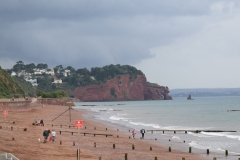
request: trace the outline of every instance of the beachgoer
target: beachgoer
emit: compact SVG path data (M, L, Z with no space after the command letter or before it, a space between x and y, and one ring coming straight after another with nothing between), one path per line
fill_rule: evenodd
M35 116L34 121L35 125L36 125L38 120L37 119Z
M51 134L52 136L52 142L55 143L56 138L56 134L55 130L52 130Z
M47 129L45 129L44 133L43 131L44 143L46 143L49 135L49 133Z
M38 120L37 123L37 125L40 125L40 120Z
M44 126L44 123L42 119L40 122L41 127L42 126Z
M140 131L142 134L142 139L144 139L145 129L141 129Z
M132 133L133 138L135 138L136 130L134 129L133 128Z
M52 136L50 136L49 141L49 142L52 141Z

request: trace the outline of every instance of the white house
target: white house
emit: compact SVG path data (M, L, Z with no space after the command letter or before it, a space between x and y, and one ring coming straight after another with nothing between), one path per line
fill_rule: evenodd
M54 70L52 69L48 69L45 73L47 74L54 75Z
M25 73L25 70L20 71L22 72L18 72L18 76L19 78L22 74L24 77Z
M37 83L37 79L26 79L26 81L30 82L33 86L37 86L38 84Z
M60 80L53 80L55 81L51 83L60 84L62 83L62 82L61 78Z
M94 80L96 79L92 76L89 77L93 80Z
M63 74L65 77L69 76L71 71L66 69L65 70L63 73Z
M18 74L16 72L12 72L11 75L12 76L16 76Z

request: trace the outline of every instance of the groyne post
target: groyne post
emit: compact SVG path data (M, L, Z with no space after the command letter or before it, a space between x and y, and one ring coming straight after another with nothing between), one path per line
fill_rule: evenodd
M132 150L136 149L135 148L134 144L132 144Z
M189 147L189 153L191 153L192 149L193 148Z
M113 149L115 149L115 144L113 144Z
M171 152L171 147L169 147L169 152Z
M215 158L214 156L213 160L217 160L216 156Z
M152 147L150 147L150 151L152 151Z
M157 160L157 157L155 157L154 160Z
M96 142L94 142L94 147L96 147Z
M182 157L182 160L185 160L185 157Z
M209 154L210 153L208 148L207 150L207 154Z
M125 160L128 160L128 157L126 152L125 155Z
M228 156L228 150L225 150L225 155Z

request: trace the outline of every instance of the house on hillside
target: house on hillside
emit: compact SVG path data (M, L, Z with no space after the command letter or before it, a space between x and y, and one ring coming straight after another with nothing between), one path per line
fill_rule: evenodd
M37 79L24 79L29 82L34 86L38 86L37 81Z
M17 73L13 71L11 74L11 76L16 76L17 74Z
M63 73L63 74L65 77L69 76L71 71L66 69L65 69Z
M47 69L45 73L50 75L54 75L54 70L52 69Z
M54 82L51 82L57 84L62 84L62 80L61 79L59 80L54 80Z
M25 74L25 70L23 70L17 73L18 77L26 75Z

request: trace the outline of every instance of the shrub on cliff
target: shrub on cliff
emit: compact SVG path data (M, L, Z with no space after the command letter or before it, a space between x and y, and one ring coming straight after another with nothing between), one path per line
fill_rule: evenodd
M49 92L39 91L37 95L42 97L43 98L68 98L69 97L67 93L66 92L62 90L60 90L53 92Z

